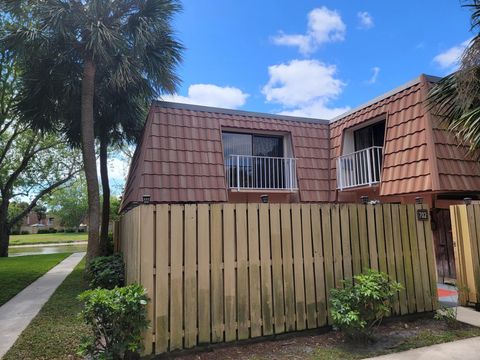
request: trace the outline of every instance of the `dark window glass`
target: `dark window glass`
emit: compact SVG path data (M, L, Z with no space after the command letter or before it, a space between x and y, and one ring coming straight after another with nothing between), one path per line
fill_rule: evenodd
M376 146L383 146L384 142L385 126L385 120L371 125L361 129L354 131L355 152L357 151L371 147Z
M283 157L283 139L280 137L263 136L253 135L253 153L255 156L278 157Z

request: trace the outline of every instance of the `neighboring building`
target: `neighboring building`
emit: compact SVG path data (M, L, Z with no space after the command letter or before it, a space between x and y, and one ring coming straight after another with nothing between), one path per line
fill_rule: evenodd
M54 229L59 230L64 228L61 226L60 221L55 215L48 213L43 217L39 219L37 214L32 210L23 220L20 227L20 231L27 231L33 234L37 233L39 229Z
M150 110L143 136L134 156L125 189L122 206L123 210L142 202L143 196L149 196L151 203L233 202L261 202L261 195L268 195L269 202L359 202L362 196L382 202L413 203L418 196L432 208L432 215L440 276L454 278L453 244L449 222L448 205L466 198L480 199L480 164L466 155L467 147L457 144L453 135L444 130L439 122L429 111L425 101L430 85L440 78L423 75L416 79L331 121L327 121L155 101Z

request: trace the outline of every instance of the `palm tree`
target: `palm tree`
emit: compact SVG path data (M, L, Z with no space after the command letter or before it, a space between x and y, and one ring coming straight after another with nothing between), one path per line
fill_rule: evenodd
M11 31L6 40L7 44L18 53L24 63L32 66L41 59L50 64L52 79L27 79L30 88L23 92L31 98L24 97L25 102L36 106L23 114L40 128L62 128L73 119L79 122L81 133L80 141L82 150L88 193L89 217L89 236L87 258L91 259L100 254L99 231L99 189L96 165L95 140L95 92L99 91L97 70L103 69L110 88L118 92L126 91L132 83L141 88L139 92L152 98L164 93L174 93L179 81L174 71L181 60L182 45L175 39L171 25L172 17L182 8L177 0L6 0L11 15L29 19L24 26ZM58 102L39 91L40 85L35 86L35 80L49 82L49 95L61 89L66 97ZM71 82L61 84L62 75L70 73L79 74L70 78ZM80 120L72 111L75 98L80 106ZM56 119L44 114L57 114ZM77 86L80 82L80 95ZM45 109L39 113L36 109Z
M478 33L470 42L463 54L460 60L459 69L455 72L447 76L434 85L430 90L429 95L427 100L430 107L437 116L445 122L449 130L455 133L458 139L470 148L471 155L475 150L480 148L480 36ZM474 0L464 5L472 10L471 21L471 30L477 32L480 30L480 0Z

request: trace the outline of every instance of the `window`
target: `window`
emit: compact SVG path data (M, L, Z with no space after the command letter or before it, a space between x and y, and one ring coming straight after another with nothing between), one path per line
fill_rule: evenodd
M227 132L223 132L222 137L223 141L226 175L228 187L232 189L287 189L291 190L296 189L296 182L295 159L287 158L284 157L284 136L280 135L251 134Z
M361 150L375 146L383 147L384 142L385 126L385 120L380 122L376 123L358 130L354 131L354 143L355 151Z
M224 153L225 159L231 155L246 155L255 156L278 157L283 157L283 137L281 136L259 135L225 132L221 135L223 136Z

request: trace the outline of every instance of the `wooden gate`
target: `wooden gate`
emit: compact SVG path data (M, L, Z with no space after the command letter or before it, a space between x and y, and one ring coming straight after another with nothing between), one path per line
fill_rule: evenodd
M451 221L449 209L433 209L432 212L433 238L435 246L436 264L437 264L438 278L440 282L445 283L453 282L456 278L455 261Z
M226 342L320 327L329 324L329 289L343 285L341 281L370 268L381 270L404 285L391 310L395 314L405 314L435 310L437 305L435 261L430 221L418 221L415 213L424 205L290 204L213 204L165 205L141 205L122 216L119 231L119 240L126 264L127 281L143 283L151 300L147 307L152 326L145 335L146 353L159 353L211 343Z

